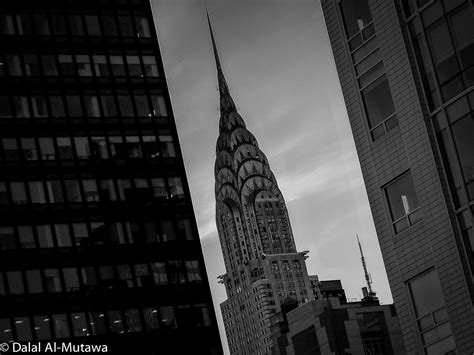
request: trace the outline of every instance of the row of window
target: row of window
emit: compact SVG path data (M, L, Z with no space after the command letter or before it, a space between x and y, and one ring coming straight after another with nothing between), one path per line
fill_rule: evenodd
M184 305L137 308L130 308L121 310L93 311L85 312L46 314L28 317L0 318L0 342L6 342L57 339L76 337L98 336L109 334L119 334L159 329L169 329L207 326L211 325L208 306L204 304L182 304Z
M16 226L8 225L0 226L0 250L41 248L70 247L74 245L78 246L131 244L167 242L177 240L193 240L194 236L191 227L190 220L186 218L179 218L175 223L171 220L165 219L158 221L147 221L143 222L133 221L107 222L96 220L88 222L59 223L52 225L46 224L34 225L20 225Z
M50 14L42 13L21 13L19 14L0 14L0 35L24 35L47 36L51 35L60 36L86 36L95 37L99 36L114 37L133 37L144 38L151 37L150 27L147 18L139 13L134 14L120 14L116 16L109 14L98 15L90 14L70 14L54 13Z
M42 293L79 292L83 290L148 287L172 284L200 283L202 278L198 260L178 261L173 261L136 264L132 265L125 264L115 265L104 265L96 268L92 266L78 268L74 267L60 268L62 269L53 268L18 271L5 271L5 281L0 272L0 295L38 294Z
M119 115L122 117L163 117L167 116L167 111L165 102L163 96L154 94L149 95L136 93L132 95L125 93L116 95L67 95L63 97L58 95L40 96L0 96L0 119L5 118L27 118L31 117L40 118L46 118L51 117L55 118L70 117L116 117Z
M8 183L0 182L0 205L4 206L9 204L16 205L23 205L31 203L36 204L45 204L49 202L50 204L63 203L93 202L102 201L114 201L119 200L133 202L142 202L149 201L154 198L184 198L184 193L181 178L177 177L171 177L167 178L151 178L149 182L146 178L106 180L101 180L98 185L96 179L87 179L45 180L47 181L34 180L26 182L20 181L12 181Z
M98 136L88 137L84 136L74 137L58 137L54 138L50 137L30 138L4 138L0 140L1 145L0 148L3 152L3 158L8 161L18 161L22 159L26 161L45 160L98 159L134 159L141 158L176 157L175 147L173 141L172 136L168 135L153 136L149 135L142 136L114 136L104 137Z
M107 77L111 76L116 77L159 77L159 72L156 57L151 55L112 55L98 54L90 55L86 53L73 55L67 53L54 55L52 54L21 54L6 53L0 56L0 76L52 76L73 77L77 76L82 77Z
M409 27L428 102L431 111L440 105L441 101L445 102L474 85L474 17L466 1L453 1L454 6L448 6L445 2L435 1L420 14L411 20ZM437 93L439 86L440 100ZM459 7L455 7L464 4Z

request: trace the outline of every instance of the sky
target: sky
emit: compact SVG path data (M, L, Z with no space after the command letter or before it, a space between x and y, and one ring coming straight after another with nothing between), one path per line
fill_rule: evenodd
M296 245L299 251L309 250L307 267L310 274L317 274L320 279L341 279L348 299L360 299L365 281L356 238L357 232L363 246L374 289L383 304L391 303L392 299L370 211L366 193L320 5L318 0L152 0L155 21L181 147L215 307L221 331L221 337L225 339L219 305L226 298L224 286L217 283L217 276L225 272L215 221L214 172L215 148L218 135L219 101L216 70L206 16L206 4L210 15L222 66L234 100L248 128L257 138L261 150L265 153L286 201Z

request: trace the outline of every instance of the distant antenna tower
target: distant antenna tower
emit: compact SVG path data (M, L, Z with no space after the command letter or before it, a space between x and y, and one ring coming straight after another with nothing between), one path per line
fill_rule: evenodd
M361 244L358 235L356 234L357 239L360 252L361 256L361 260L364 272L365 278L367 285L368 294L363 296L370 297L375 297L376 293L373 291L372 286L372 279L370 273L368 272L366 263Z

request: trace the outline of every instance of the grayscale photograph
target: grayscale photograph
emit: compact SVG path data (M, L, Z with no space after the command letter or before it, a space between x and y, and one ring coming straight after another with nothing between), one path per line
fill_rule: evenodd
M474 355L474 0L0 0L0 354L93 353L159 355Z

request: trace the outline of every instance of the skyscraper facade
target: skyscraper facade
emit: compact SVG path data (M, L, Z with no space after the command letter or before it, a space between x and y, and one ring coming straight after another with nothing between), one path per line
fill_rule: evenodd
M221 354L222 351L199 239L179 145L150 4L147 0L17 1L2 2L0 16L0 343L52 341L108 345L110 353L151 354Z
M411 354L465 354L474 352L474 313L473 309L474 237L473 221L474 205L474 8L472 0L397 0L393 1L371 0L321 0L323 10L372 212L407 352Z
M216 222L226 269L226 273L220 277L220 282L225 285L228 298L221 306L228 342L231 354L271 354L272 341L270 331L270 316L278 311L284 300L289 296L301 304L313 298L305 262L307 252L297 252L284 199L266 157L259 147L256 139L246 126L236 107L223 74L213 34L210 28L217 69L220 98L220 108L219 135L216 148L215 177Z

